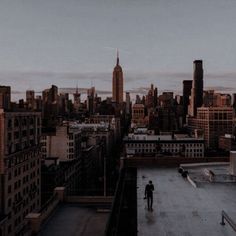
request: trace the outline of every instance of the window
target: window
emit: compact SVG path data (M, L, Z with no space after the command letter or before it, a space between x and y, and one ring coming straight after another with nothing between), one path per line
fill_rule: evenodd
M9 185L8 188L8 193L11 193L11 185Z
M9 198L8 201L8 207L11 207L11 198Z
M9 172L8 175L8 180L11 180L11 172Z
M9 225L8 228L8 234L12 233L11 232L11 225Z

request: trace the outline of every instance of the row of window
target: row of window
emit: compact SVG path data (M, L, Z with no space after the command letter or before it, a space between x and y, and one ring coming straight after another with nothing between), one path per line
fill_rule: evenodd
M31 125L33 125L35 123L35 119L33 117L29 118L31 117L27 117L23 118L18 118L8 119L7 124L8 124L8 128L12 128L14 123L14 127L19 127L21 123L22 126ZM40 125L41 123L41 119L39 118L37 118L37 124Z
M36 210L36 205L38 206L39 206L39 201L38 199L36 204L35 203L35 202L31 205L29 209L25 209L23 212L22 218L20 214L19 216L15 218L14 223L14 227L16 227L21 224L21 223L24 219L28 213L34 211L35 208ZM12 226L10 223L8 226L8 233L9 235L12 231ZM11 219L12 215L11 212L9 212L8 217L8 219ZM21 210L16 211L18 212Z
M158 144L162 146L160 147L171 147L169 148L173 147L175 148L176 147L183 147L181 146L190 147L203 147L204 145L205 144L196 143L194 144L183 144L185 145L181 144ZM127 146L130 147L156 147L156 144L144 143L128 143Z
M24 153L22 156L22 152L20 155L16 155L12 158L7 158L6 160L6 164L9 168L24 162L30 160L28 159L34 158L40 155L40 151L39 150L35 150L30 152Z
M31 162L24 165L20 167L16 168L15 167L14 173L14 177L20 176L23 171L23 173L29 170L29 166L30 168L34 168L36 166L36 162L37 164L38 166L39 164L39 159L37 159L37 161L36 160L32 161ZM11 180L12 176L12 172L10 170L8 173L8 180ZM37 171L39 172L39 168Z

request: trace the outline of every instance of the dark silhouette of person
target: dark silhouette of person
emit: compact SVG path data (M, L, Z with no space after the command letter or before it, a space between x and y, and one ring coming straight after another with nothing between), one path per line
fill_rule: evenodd
M150 182L146 185L145 190L145 199L147 199L148 209L148 210L152 210L153 201L153 197L154 185L153 186L152 181L148 181Z

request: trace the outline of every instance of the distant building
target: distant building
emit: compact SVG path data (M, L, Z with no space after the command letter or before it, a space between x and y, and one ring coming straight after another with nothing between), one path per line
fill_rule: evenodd
M148 123L148 117L145 117L145 108L143 104L134 104L132 108L132 121L131 121L133 125L139 125L137 126L141 125L146 126Z
M9 86L0 86L0 109L4 109L7 110L5 109L9 110L11 107L11 87Z
M35 101L35 94L34 90L27 90L26 93L26 102L29 109L33 110L36 108L35 104L36 106Z
M90 115L93 115L95 111L96 106L95 99L96 95L95 91L95 87L90 87L92 88L88 89L87 94L87 109Z
M112 97L113 101L114 101L118 104L124 103L123 102L123 73L122 68L119 63L119 56L117 52L117 62L115 68L114 66L113 74L112 91Z
M149 133L147 129L136 129L135 133L131 133L123 139L124 143L125 153L127 157L132 156L146 156L144 155L154 156L157 154L161 154L171 156L195 157L204 157L204 138L198 138L190 137L187 135L178 135L168 134L154 135L153 133Z
M131 114L131 102L130 93L128 92L126 92L126 114L129 115Z
M202 106L203 102L203 69L202 60L195 60L193 63L193 81L191 93L191 97L188 114L191 116L196 116L197 110L197 108Z
M74 97L74 112L78 113L81 106L81 95L78 91L78 87L77 86L76 91L73 95Z
M214 107L231 106L231 96L228 94L215 93L214 90L207 90L209 91L204 91L203 100L203 105L206 107L212 106Z
M224 150L227 151L236 151L236 141L234 136L230 134L225 134L224 136L220 136L219 139L219 148Z
M43 159L49 158L52 157L57 157L59 161L64 161L71 160L79 158L79 155L81 151L80 148L80 140L81 136L79 131L71 131L69 127L69 124L67 122L63 124L56 127L56 131L55 132L43 134L41 139L42 151L42 155Z
M56 126L57 122L57 117L59 113L58 94L58 90L57 86L53 85L52 85L50 89L47 89L42 92L42 98L43 108L42 112L43 116L43 125L48 128L51 128Z
M184 80L183 83L183 104L184 120L184 124L185 122L186 116L188 113L189 97L191 96L192 82L194 81L190 80Z
M27 214L39 211L41 207L41 190L40 185L41 169L40 171L41 163L40 141L41 129L41 113L37 112L30 112L26 111L22 112L3 111L1 108L0 113L0 182L1 180L0 189L1 194L0 197L0 216L3 215L7 217L5 221L5 232L2 232L2 235L7 235L11 236L16 235L24 235L24 233L27 228L27 222L25 218Z
M188 117L187 119L187 123L191 130L193 131L196 129L202 130L204 134L205 143L207 148L217 148L219 147L218 143L220 135L221 136L227 134L232 134L233 130L233 108L231 107L201 107L197 109L197 116L195 117Z
M120 118L116 117L113 115L93 115L86 119L86 123L93 124L97 124L104 125L109 124L109 129L111 129L114 133L114 138L115 142L119 141L121 137L121 125Z
M158 91L156 87L155 90L153 84L151 84L151 88L149 90L147 96L146 94L145 105L148 108L155 108L157 105L157 99Z

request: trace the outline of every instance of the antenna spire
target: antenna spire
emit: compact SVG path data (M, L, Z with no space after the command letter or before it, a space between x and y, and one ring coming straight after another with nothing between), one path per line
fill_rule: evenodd
M76 94L78 94L78 82L77 80L76 89Z
M117 65L119 65L119 50L117 48Z

